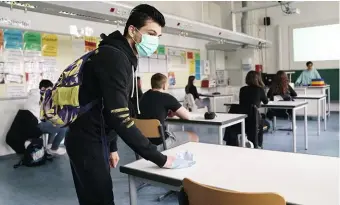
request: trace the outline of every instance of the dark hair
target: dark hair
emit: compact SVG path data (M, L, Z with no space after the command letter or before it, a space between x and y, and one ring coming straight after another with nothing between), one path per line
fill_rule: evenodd
M159 11L154 7L147 4L141 4L132 9L132 10L126 24L124 31L125 38L128 34L128 29L130 25L131 25L139 29L144 26L145 26L145 22L148 20L151 20L163 27L165 26L165 19L162 13Z
M46 88L44 89L51 87L53 87L53 84L50 80L44 79L40 81L39 85L39 89Z
M193 86L194 86L194 83L193 83L195 79L195 76L189 76L188 78L188 82L186 88L185 86L185 91L187 95L189 93L189 89Z
M306 63L306 66L309 66L310 64L313 65L313 62L309 61Z
M138 81L139 80L142 79L138 76L136 77Z
M272 85L274 93L279 95L283 95L287 93L289 83L288 78L285 72L283 71L279 71L277 72Z
M164 83L166 83L167 79L167 78L164 74L158 73L154 74L151 78L151 85L152 89L161 89Z
M246 84L249 86L254 86L263 88L264 87L264 83L262 81L261 77L259 73L255 71L249 71L246 76Z

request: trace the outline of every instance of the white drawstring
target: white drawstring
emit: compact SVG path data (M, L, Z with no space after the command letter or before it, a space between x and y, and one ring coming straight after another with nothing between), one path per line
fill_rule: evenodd
M135 91L136 93L136 97L137 103L136 101L137 105L137 110L138 114L140 114L139 103L138 89L137 76L136 74L135 76L134 67L132 66L133 81L132 84L133 82L132 87L132 91L131 98L133 98ZM137 72L139 68L139 67L138 65L137 68Z
M135 88L134 84L135 80L134 82L135 74L134 76L135 72L134 74L134 68L132 65L131 69L132 67L132 73L133 75L132 84L133 82L132 87L131 98L133 98L134 92L134 88Z

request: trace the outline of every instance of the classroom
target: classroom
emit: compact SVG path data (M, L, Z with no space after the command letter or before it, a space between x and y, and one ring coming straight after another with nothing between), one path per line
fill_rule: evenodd
M339 113L340 25L340 1L85 1L0 1L0 8L0 182L0 205L76 205L157 205L340 205L340 148Z

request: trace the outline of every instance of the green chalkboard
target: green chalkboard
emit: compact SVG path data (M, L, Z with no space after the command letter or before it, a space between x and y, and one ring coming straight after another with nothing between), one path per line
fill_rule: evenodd
M339 101L339 69L318 69L318 71L321 77L324 79L325 83L330 85L331 97L331 101ZM303 70L295 70L295 72L292 76L292 82L295 82L296 80L300 75L302 71Z

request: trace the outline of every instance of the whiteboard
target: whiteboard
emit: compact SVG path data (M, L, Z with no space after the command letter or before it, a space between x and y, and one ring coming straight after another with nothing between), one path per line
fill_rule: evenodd
M149 69L149 58L139 58L138 67L139 72L141 73L145 73L150 72Z
M150 72L153 73L167 73L167 64L166 59L156 59L150 58L149 61Z

